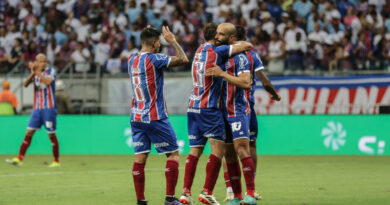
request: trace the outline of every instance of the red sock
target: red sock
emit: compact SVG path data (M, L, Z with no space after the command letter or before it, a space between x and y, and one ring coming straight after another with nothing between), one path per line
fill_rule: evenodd
M144 172L145 164L135 162L133 165L132 175L133 175L134 186L135 188L137 200L145 200L144 192L145 184L145 177Z
M224 172L224 176L225 182L227 188L229 187L233 187L232 186L230 182L230 177L228 172Z
M31 143L32 137L33 136L25 135L25 137L20 147L20 150L18 155L18 159L22 161L27 150Z
M234 196L240 198L238 199L242 199L242 195L241 180L241 172L240 165L238 161L236 161L232 163L227 163L228 173L230 177L230 183L231 183L234 194Z
M255 188L254 177L255 170L253 161L251 157L249 157L241 159L241 161L243 168L243 174L245 179L247 192L247 195L254 197Z
M165 175L166 177L166 195L170 196L174 196L175 194L175 188L177 183L179 171L178 168L178 162L174 160L167 160L166 165Z
M206 166L206 179L205 184L203 188L203 191L210 195L212 195L212 192L215 186L219 173L221 166L221 159L212 154L211 154L209 158L208 162Z
M52 150L54 158L54 159L55 162L59 162L59 144L56 136L54 133L54 136L50 137L50 139L52 143Z
M183 192L190 193L191 193L191 189L193 182L193 181L195 174L198 161L198 158L190 154L187 158L185 168L184 183L183 188Z

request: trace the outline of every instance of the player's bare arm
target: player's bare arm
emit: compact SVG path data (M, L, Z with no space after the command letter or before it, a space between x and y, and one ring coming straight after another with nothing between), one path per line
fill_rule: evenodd
M31 82L32 82L35 75L35 63L31 62L29 63L29 67L31 71L31 72L27 79L26 79L24 83L24 87L28 87Z
M271 97L273 100L280 101L281 99L281 98L274 88L272 84L265 73L264 74L263 70L258 70L257 72L256 70L256 75L260 80L265 90L273 96Z
M208 76L218 77L222 77L227 81L230 83L231 83L240 88L245 89L250 89L251 87L251 76L250 72L244 72L242 73L238 76L233 76L223 71L222 71L220 67L216 65L214 65L214 67L207 69L205 75Z
M236 41L232 46L232 51L231 56L232 56L239 53L246 51L252 50L253 49L253 45L251 43L244 41Z
M174 48L176 53L176 56L172 57L170 61L168 66L171 67L176 66L183 65L189 62L189 61L185 53L181 47L176 40L175 36L174 35L169 29L167 26L163 26L162 28L162 32L164 37L167 42L171 44Z

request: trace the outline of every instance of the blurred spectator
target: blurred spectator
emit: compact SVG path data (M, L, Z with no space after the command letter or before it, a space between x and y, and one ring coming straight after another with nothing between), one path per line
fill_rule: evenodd
M8 81L4 81L2 85L4 91L0 92L0 103L7 103L11 104L14 110L15 115L16 113L16 108L18 105L18 101L14 93L13 93L9 90L10 88L10 82Z
M266 31L269 34L267 35L271 35L273 32L275 28L275 24L270 20L271 16L269 12L262 12L260 19L261 19L262 23L262 30Z
M286 44L286 50L288 55L287 64L287 69L292 70L303 70L304 68L304 57L306 53L307 49L307 44L303 41L302 36L300 32L296 32L295 35L295 39L290 42Z
M127 60L129 59L130 55L136 53L140 51L135 47L134 42L134 38L132 38L127 42L127 46L126 49L122 51L120 55L120 59L122 63L122 69L124 72L128 72L127 69Z
M23 52L22 56L22 60L23 60L25 64L25 68L28 68L28 62L35 61L36 56L39 54L39 50L38 50L35 42L34 41L30 41L27 46L27 49Z
M108 42L108 35L109 34L106 33L102 34L101 41L96 45L95 50L95 55L94 62L99 64L100 66L104 67L110 55L111 46L110 45Z
M60 51L61 47L60 45L57 45L56 40L55 38L51 38L49 43L46 48L46 56L49 63L53 64L54 62L55 57L57 56Z
M267 68L271 73L276 73L280 74L283 73L284 67L285 46L284 42L281 40L279 35L276 31L271 34L271 40L268 45L268 54L267 59L268 63Z
M320 41L312 35L312 36L309 35L308 55L307 60L307 68L309 69L320 70L324 70L328 68L326 67L321 66L321 62L323 59L324 55L324 51L322 45Z
M56 84L56 89L55 96L57 104L57 108L58 114L72 114L72 105L70 101L70 98L68 94L65 90L65 85L63 81L61 80L57 80L55 84Z
M89 62L91 54L90 53L88 49L84 47L84 43L82 42L78 42L78 45L76 50L72 53L71 58L72 61L75 62L75 71L78 72L85 72L90 70L90 62Z
M62 45L58 54L55 58L54 62L54 66L55 66L60 70L64 69L67 64L69 63L72 52L69 42L68 41L64 43L63 46Z
M11 54L9 60L8 58L9 65L11 69L21 60L24 51L23 48L23 43L21 38L16 38L14 41L14 45L11 51Z

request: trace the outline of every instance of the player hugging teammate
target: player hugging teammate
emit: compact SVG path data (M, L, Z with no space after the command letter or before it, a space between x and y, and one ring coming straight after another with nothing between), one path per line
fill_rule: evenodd
M249 51L254 47L249 43L237 38L237 29L233 24L225 23L218 25L212 23L205 25L204 34L206 42L197 49L192 65L193 87L188 106L188 133L191 150L186 161L183 191L179 201L174 197L178 174L178 162L179 156L176 136L167 118L165 103L163 95L163 69L169 67L185 64L188 60L172 34L166 26L162 28L164 37L175 49L177 56L171 57L160 54L156 54L160 49L159 32L152 28L147 28L141 32L142 49L140 53L134 54L128 60L130 77L133 90L133 97L131 113L131 123L135 154L135 162L133 168L133 176L137 199L137 204L147 204L144 194L145 179L144 174L144 168L152 142L159 153L166 153L168 157L166 168L166 183L167 189L165 203L169 205L194 204L191 194L191 189L196 170L198 159L202 153L205 145L209 140L212 152L206 166L206 177L204 187L198 198L201 203L215 205L219 204L212 193L217 180L223 157L226 157L228 173L224 175L230 180L234 196L228 204L257 204L255 190L255 165L254 160L256 156L255 137L250 138L250 124L255 123L257 128L257 122L252 119L255 115L253 107L253 96L255 81L254 75L259 76L266 90L270 92L275 100L281 100L273 88L268 79L262 71L263 67L257 54ZM240 180L241 172L237 157L240 159L246 184L246 196L242 197ZM241 30L241 36L245 36L245 29L243 35Z

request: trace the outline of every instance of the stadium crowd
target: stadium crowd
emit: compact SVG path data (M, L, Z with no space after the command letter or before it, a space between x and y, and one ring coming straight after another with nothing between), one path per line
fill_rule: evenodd
M255 47L256 52L260 55L269 72L281 73L287 70L302 70L311 69L327 71L340 70L389 70L390 52L390 0L342 0L336 1L314 0L218 0L213 1L199 0L111 0L0 0L0 73L6 73L21 61L26 65L40 52L46 53L49 61L60 71L70 62L77 62L75 71L92 70L95 64L101 65L105 71L110 73L127 72L126 61L130 54L138 51L141 45L140 40L140 31L148 25L161 29L162 25L169 25L191 60L198 45L203 42L202 29L207 22L228 22L246 27L249 40ZM165 42L165 53L173 54L174 50ZM188 65L177 70L188 70L192 64Z

